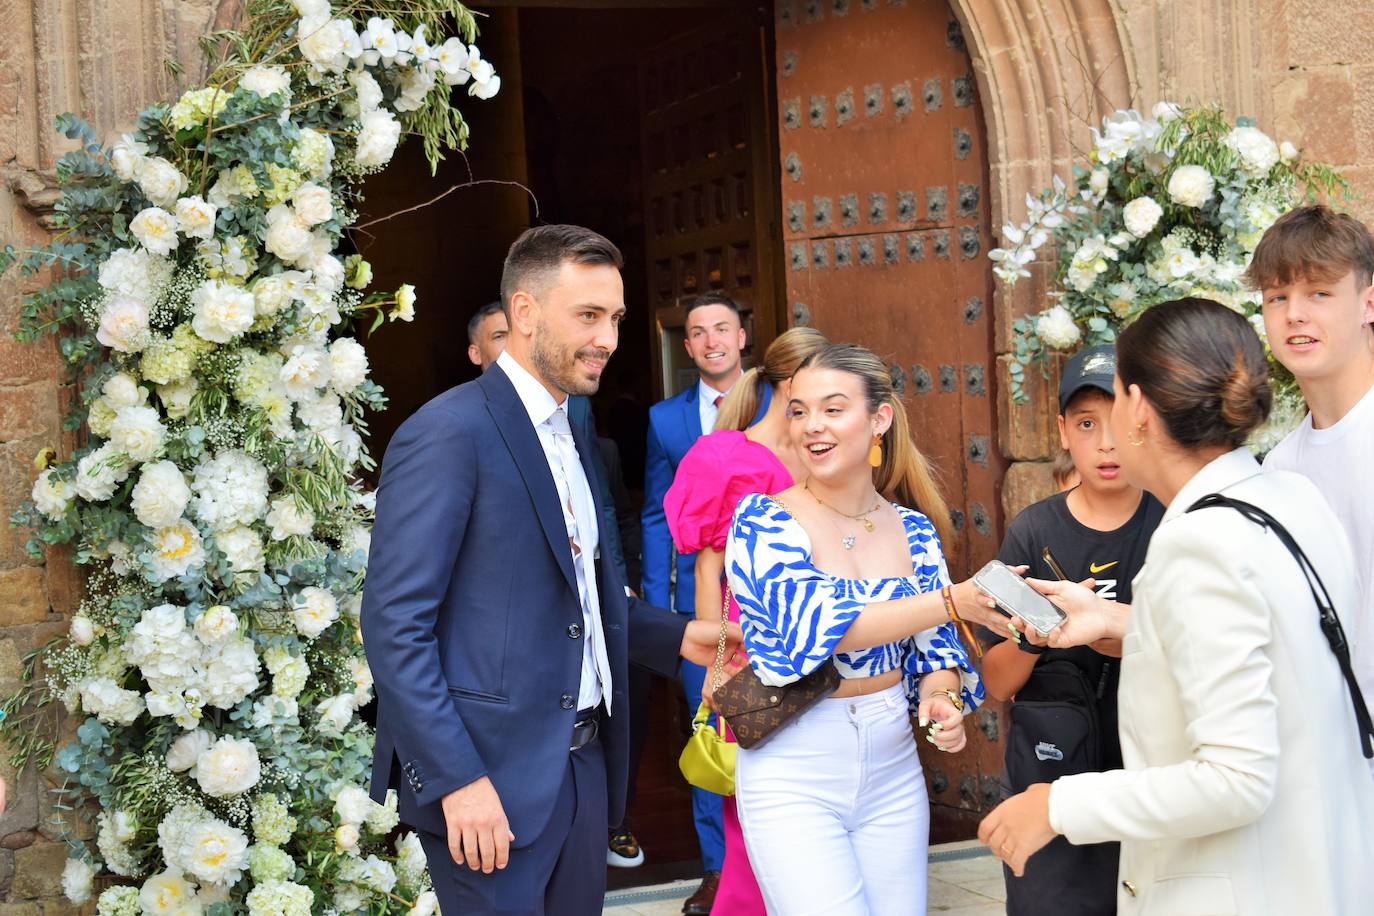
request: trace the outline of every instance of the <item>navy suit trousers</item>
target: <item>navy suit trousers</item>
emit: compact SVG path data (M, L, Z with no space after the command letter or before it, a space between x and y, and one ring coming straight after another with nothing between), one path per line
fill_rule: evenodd
M599 739L570 754L551 818L535 842L511 851L507 868L487 874L453 862L446 838L424 831L417 832L425 851L433 884L443 913L464 916L593 916L602 912L606 881L607 783L603 748Z

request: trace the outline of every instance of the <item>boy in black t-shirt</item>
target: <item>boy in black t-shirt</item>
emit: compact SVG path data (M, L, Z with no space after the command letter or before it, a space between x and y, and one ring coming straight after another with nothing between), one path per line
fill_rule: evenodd
M1143 564L1150 536L1164 513L1160 502L1122 480L1107 422L1113 401L1114 347L1102 346L1079 351L1065 366L1060 387L1058 423L1062 445L1071 455L1080 485L1029 506L1012 521L998 556L1006 565L1029 565L1028 576L1044 579L1096 580L1096 592L1103 597L1130 604L1132 580ZM1118 642L1063 650L1036 647L1012 630L1012 639L983 629L983 637L993 645L983 658L982 674L987 693L1001 700L1013 699L1006 753L1007 778L1012 792L1071 773L1118 768L1122 765L1117 729ZM1115 912L1119 844L1076 846L1059 837L1029 860L1024 877L1016 878L1005 868L1008 916L1099 916ZM1054 570L1043 554L1046 548L1060 567Z

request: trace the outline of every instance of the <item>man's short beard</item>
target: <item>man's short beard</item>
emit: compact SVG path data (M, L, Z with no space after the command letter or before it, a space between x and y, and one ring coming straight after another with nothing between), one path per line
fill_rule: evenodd
M543 379L568 395L575 396L592 396L599 390L599 379L587 379L579 376L576 370L577 353L569 354L560 351L542 323L537 328L531 345L530 358L535 369Z

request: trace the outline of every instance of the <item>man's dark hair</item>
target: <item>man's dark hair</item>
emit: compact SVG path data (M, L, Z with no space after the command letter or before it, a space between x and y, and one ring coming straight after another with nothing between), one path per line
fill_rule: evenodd
M511 247L505 260L500 288L503 306L509 320L511 299L521 288L537 296L543 292L551 278L565 262L583 266L609 265L619 269L623 267L623 257L619 249L608 239L592 230L574 225L556 224L530 228L520 235Z
M476 311L468 321L467 330L470 344L478 344L477 336L481 323L490 315L503 310L503 306L501 300L495 300L485 304Z
M692 311L698 308L714 305L721 305L731 310L742 325L742 315L741 310L736 302L728 296L718 293L708 293L697 296L689 301L683 319L689 318Z

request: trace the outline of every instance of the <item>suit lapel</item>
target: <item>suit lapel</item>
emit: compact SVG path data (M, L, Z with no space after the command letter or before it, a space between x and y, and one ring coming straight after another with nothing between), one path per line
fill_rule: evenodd
M530 495L549 545L571 588L576 594L577 586L563 513L558 501L556 486L543 448L529 416L514 387L499 366L492 366L478 381L486 393L488 410L508 448Z
M682 450L683 455L704 432L702 428L699 406L699 383L694 382L690 388L686 391L683 400L683 416L681 429L684 433L684 444Z

